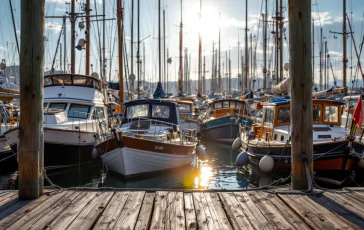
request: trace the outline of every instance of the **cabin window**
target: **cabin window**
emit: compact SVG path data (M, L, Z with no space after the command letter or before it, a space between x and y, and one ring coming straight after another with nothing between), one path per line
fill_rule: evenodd
M320 121L321 113L321 106L319 105L313 105L313 121Z
M223 104L223 108L229 108L229 101L224 101Z
M274 140L277 140L277 134L274 134Z
M147 104L142 104L140 105L136 105L128 107L127 108L127 118L132 119L130 118L144 117L148 117L148 113L149 105Z
M159 105L153 104L152 109L152 117L155 118L169 118L170 114L170 107L168 106L163 105Z
M66 103L51 103L48 107L48 109L66 110L64 109L66 109L67 105Z
M281 139L279 140L284 141L284 135L281 135Z
M189 104L179 104L178 111L181 113L188 113L192 112L191 107Z
M78 104L71 104L69 109L68 112L68 117L75 118L87 119L90 111L90 106L86 105Z
M48 103L44 103L44 109L47 107Z
M230 101L230 107L232 107L236 108L236 102L234 101Z
M94 119L98 118L100 119L104 119L105 117L104 108L100 107L95 107L93 117Z
M338 122L339 114L339 108L336 106L325 106L325 122Z
M277 123L280 124L285 123L289 123L290 121L290 107L282 107L284 108L279 108L278 113Z
M241 108L239 109L243 108L243 103L241 102L237 102L237 108Z
M214 104L214 108L217 109L221 109L222 107L222 103L220 102L218 102Z
M265 116L264 123L267 124L272 124L273 122L274 115L274 111L273 108L267 108L265 112Z
M89 77L81 76L73 76L73 84L76 86L82 86L93 87L93 79Z
M52 81L51 77L45 77L44 80L44 86L48 86L52 85Z
M72 85L72 79L70 75L62 75L60 76L53 76L52 78L53 80L53 84L56 85Z

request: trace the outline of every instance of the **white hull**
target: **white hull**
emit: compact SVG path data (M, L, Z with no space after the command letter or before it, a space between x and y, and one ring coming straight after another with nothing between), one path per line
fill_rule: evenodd
M66 130L58 129L52 129L44 128L44 141L45 143L54 144L67 145L78 146L93 145L95 142L94 132L82 132ZM12 146L17 143L18 143L18 128L17 128L10 130L4 134L9 145Z
M180 167L187 164L191 164L195 158L195 154L185 155L170 154L158 153L154 152L128 148L124 147L125 148L118 148L103 155L101 157L106 166L111 170L127 177L144 173L160 171Z

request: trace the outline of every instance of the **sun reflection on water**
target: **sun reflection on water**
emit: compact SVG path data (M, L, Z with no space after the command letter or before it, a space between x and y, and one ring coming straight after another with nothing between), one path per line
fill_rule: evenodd
M206 164L202 164L200 167L199 173L200 174L195 177L194 182L195 183L194 188L205 189L207 189L209 185L211 178L213 174L212 171L212 167Z

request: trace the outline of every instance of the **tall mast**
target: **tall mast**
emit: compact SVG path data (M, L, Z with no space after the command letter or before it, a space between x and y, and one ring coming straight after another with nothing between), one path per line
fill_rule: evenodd
M325 48L324 61L325 59L324 64L324 73L325 85L325 89L329 88L328 87L328 83L329 83L327 76L327 41L325 41L325 45L324 50Z
M59 58L60 62L60 71L62 71L62 43L60 43L60 54Z
M347 62L346 64L347 58L347 53L346 55L347 49L347 40L346 23L346 0L343 0L343 87L346 87L346 80L347 76L346 74Z
M315 24L313 19L312 22L312 44L313 42L312 47L312 71L313 69L312 74L312 82L314 85L315 79L315 32L314 34L315 30Z
M161 4L160 0L158 0L158 48L159 64L159 82L161 82Z
M166 76L166 92L168 92L168 82L169 78L168 65L169 54L169 50L167 47L167 58L166 63L167 61L167 65L166 69L167 67Z
M319 64L320 66L319 70L320 72L320 90L323 90L323 80L322 65L322 55L323 49L322 51L323 47L323 35L322 33L323 31L321 26L320 33L320 54L319 52L320 60Z
M219 48L218 53L218 86L219 90L222 90L221 79L221 42L220 38L221 40L220 31L220 11L219 13L219 39L218 50Z
M16 29L15 23L13 10L12 5L12 4L11 0L9 0L10 11L11 13L12 19L13 29L15 37L17 48L18 54L20 54L20 52L18 38L17 34Z
M103 1L103 64L102 68L104 69L102 69L103 75L102 73L103 79L105 82L106 80L106 59L105 55L106 43L106 36L105 38L106 32L106 22L105 18L106 14L106 1Z
M90 37L90 0L86 0L86 10L85 8L86 14L86 62L85 71L86 75L90 75L90 46L91 42Z
M248 49L248 0L246 0L246 8L245 17L246 15L245 22L245 89L248 90L249 90L248 81L249 66Z
M280 63L279 61L280 69L280 81L284 80L283 79L283 11L282 0L280 0L280 6L279 27L280 31L279 42L279 55Z
M138 32L137 41L137 99L139 99L140 85L139 87L140 81L140 0L138 0L137 17L137 34Z
M251 86L253 91L255 88L255 79L253 79L253 62L252 47L252 33L250 33L250 72Z
M66 16L63 17L63 21L64 29L63 27L64 38L63 47L64 49L63 60L64 58L63 63L63 73L66 73L67 65L66 61L67 59L67 50L66 46L67 48L66 43Z
M267 12L268 14L267 5L267 0L265 0L265 12L263 20L264 29L263 32L263 53L264 57L263 70L263 89L266 90L267 88L267 78L266 80L267 74L267 31L268 21Z
M75 0L72 0L71 3L71 12L70 16L71 26L71 74L74 74L75 72L75 23L76 19L75 10Z
M229 86L228 90L231 95L231 66L230 51L230 47L229 49L229 56L228 61L229 65L227 66L229 66L228 75L229 82Z
M226 59L225 64L226 62L225 67L225 73L223 73L223 77L227 77L227 89L229 93L230 93L229 89L230 85L228 73L229 66L228 63L228 52L226 49L226 52L225 57L226 55L225 61ZM230 46L229 48L229 53L230 51Z
M237 78L238 76L238 80L239 82L240 67L240 43L239 30L239 26L238 29L238 60L237 58L238 62L237 60L238 64L238 73ZM239 84L239 86L238 89L240 86ZM230 94L230 91L229 92Z
M198 65L198 93L202 93L201 76L201 69L202 47L202 42L201 33L199 30L199 48ZM202 10L202 0L200 0L200 9L199 20L201 24Z
M124 101L124 94L123 75L123 12L121 0L116 0L117 2L117 21L118 29L117 27L118 37L118 51L119 77L119 91L118 95L119 97L119 101L120 105L123 105ZM123 106L120 107L123 108Z
M180 29L180 33L179 56L179 71L178 88L178 92L179 90L182 94L183 89L182 88L183 71L182 64L182 59L183 39L183 30L182 15L183 17L182 8L182 0L181 1L181 14Z
M203 82L202 87L203 87L202 92L204 94L206 94L206 77L205 73L206 71L205 66L206 68L205 63L205 55L203 58L203 80L202 78Z
M146 65L145 56L146 58L145 53L145 44L143 41L143 63L142 61L143 65L143 74L142 83L143 81L145 85L145 69ZM167 52L168 54L168 49Z
M129 77L130 90L133 94L134 90L134 82L135 78L134 71L134 60L133 62L134 56L134 48L133 50L134 44L134 0L131 0L131 45L130 43L131 49L131 57L130 55L131 61L131 73Z
M214 74L215 62L215 51L214 46L214 42L213 40L212 55L212 62L211 77L211 92L213 91L215 86L214 85L214 80L215 72Z
M190 96L192 94L191 89L191 83L192 85L190 77L191 65L191 53L189 54L188 67L188 92Z
M166 79L166 60L167 62L166 57L166 43L165 26L165 10L163 10L163 47L164 59L163 64L164 68L163 66L164 74L163 73L164 88L166 89L167 80Z

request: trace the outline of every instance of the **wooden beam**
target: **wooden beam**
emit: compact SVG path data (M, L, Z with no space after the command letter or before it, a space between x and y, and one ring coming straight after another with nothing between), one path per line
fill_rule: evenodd
M308 182L305 171L305 167L301 160L301 153L305 153L308 159L308 163L311 175L313 175L313 169L312 154L313 150L312 133L312 83L311 44L311 0L304 1L298 0L289 0L289 37L290 45L289 47L291 64L290 67L291 89L291 102L290 106L292 131L291 136L292 172L292 189L302 190L308 188Z
M19 166L19 199L32 199L37 198L43 194L43 151L44 147L43 134L43 93L44 71L44 10L45 0L21 0L21 41L27 42L21 42L20 63L20 90L22 93L20 96L20 108L22 112L22 118L20 122L19 133L19 148L18 152Z

